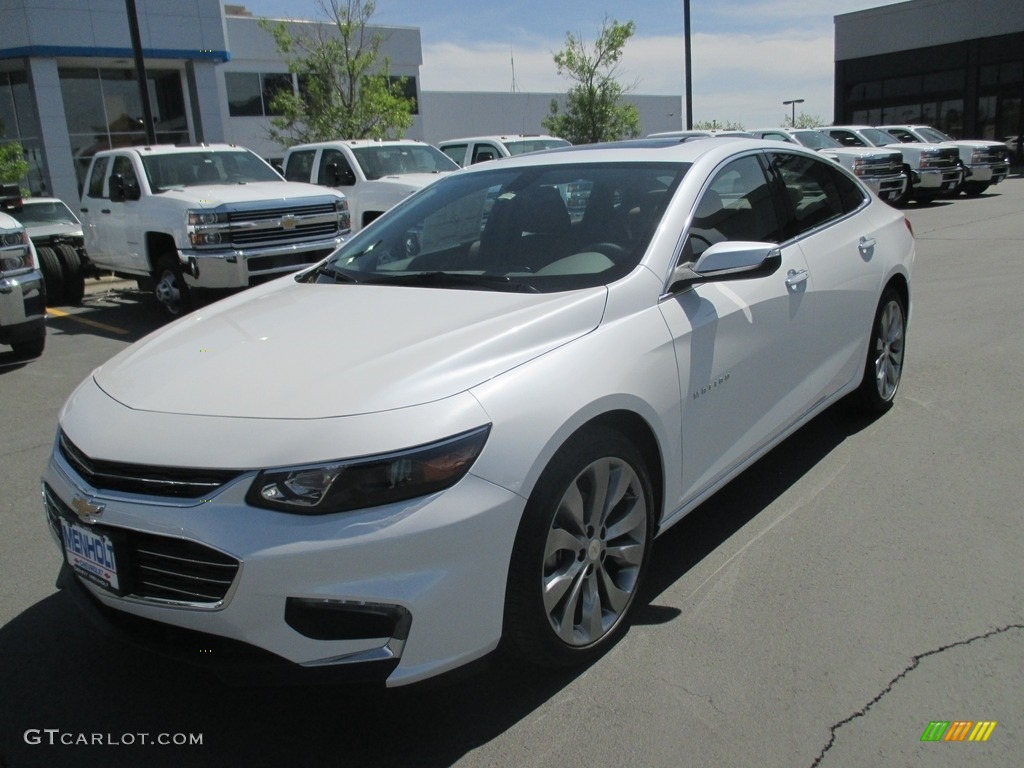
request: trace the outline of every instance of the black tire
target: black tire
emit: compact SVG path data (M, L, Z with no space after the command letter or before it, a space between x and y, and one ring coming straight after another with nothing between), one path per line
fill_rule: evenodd
M878 414L887 411L893 404L902 376L905 348L906 324L907 319L905 302L900 293L890 286L883 292L873 320L864 373L861 383L852 395L852 403L862 411Z
M41 326L39 330L33 336L11 343L12 348L16 356L23 359L28 359L40 357L43 353L45 347L46 337L46 333L45 326Z
M578 432L556 454L542 474L526 506L513 549L506 593L504 628L507 650L525 660L548 668L588 663L613 645L624 630L649 562L654 526L653 492L643 456L627 438L608 427L592 426Z
M52 248L44 246L36 249L44 279L46 294L46 305L51 306L57 306L65 303L65 294L64 275L59 258Z
M184 315L191 311L193 305L191 292L184 279L180 263L175 255L163 255L157 262L154 287L154 296L167 317L176 318Z
M989 182L972 182L968 181L963 184L963 193L969 197L978 196L984 193L989 187L991 183Z
M84 295L85 285L84 266L77 250L68 244L60 244L56 249L59 256L64 279L65 302L69 305L79 305Z

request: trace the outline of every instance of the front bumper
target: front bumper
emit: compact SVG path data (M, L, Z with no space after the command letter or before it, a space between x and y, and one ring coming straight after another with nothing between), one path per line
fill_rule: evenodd
M1007 161L974 164L969 166L970 176L970 181L975 182L998 184L1008 176L1010 163Z
M915 192L919 191L932 192L950 192L957 188L963 179L964 171L959 167L941 169L915 169L916 182L913 186Z
M102 615L148 646L153 625L169 626L181 656L197 658L215 637L217 647L253 647L282 667L297 667L297 674L316 677L316 669L333 678L335 667L363 667L382 672L389 687L422 680L484 656L497 646L501 634L507 566L525 500L471 474L444 492L400 504L326 516L293 515L248 507L243 500L254 473L244 474L208 499L171 500L90 488L56 449L43 476L47 520L51 533L63 552L61 525L53 521L83 501L104 507L99 518L78 525L125 540L138 536L194 543L228 554L239 566L222 600L203 606L129 594L118 596L77 576L67 575ZM135 554L130 548L117 550L118 569L129 571Z
M45 321L45 292L42 274L37 269L10 276L0 276L0 343L9 344L31 339L38 334Z
M319 262L338 248L344 240L344 234L331 238L309 242L254 249L240 249L209 251L194 249L182 250L178 252L186 282L190 287L217 289L247 287Z
M863 183L867 186L881 199L888 202L898 200L905 192L909 182L905 173L859 177Z

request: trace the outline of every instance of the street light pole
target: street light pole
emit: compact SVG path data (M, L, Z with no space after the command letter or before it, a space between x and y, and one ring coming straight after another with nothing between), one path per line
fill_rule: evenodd
M692 130L692 81L691 66L692 62L691 49L690 8L690 0L684 0L684 31L685 53L685 105L686 121L685 126L687 130Z
M790 105L792 106L791 127L795 127L795 112L796 104L804 103L804 99L795 99L791 100L787 100L783 102L783 106Z

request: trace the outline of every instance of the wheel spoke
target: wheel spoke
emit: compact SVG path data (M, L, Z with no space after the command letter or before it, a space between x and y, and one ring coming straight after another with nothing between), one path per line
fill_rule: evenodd
M631 592L621 589L614 581L611 575L606 568L601 567L599 572L601 578L601 582L608 606L616 616L625 610L628 604ZM632 588L632 581L630 585Z
M598 579L597 574L593 572L586 577L583 598L583 612L581 624L584 635L581 640L586 643L592 642L601 636L604 632L602 604L598 587Z
M607 547L607 557L615 562L624 566L639 566L642 561L645 549L643 542L631 540L619 545L611 546Z
M602 524L605 511L611 478L611 468L608 459L591 465L588 474L590 481L590 495L587 501L584 522L595 529Z
M641 497L637 497L632 502L627 513L608 527L605 537L607 541L614 541L619 538L644 528L646 524L646 509Z
M585 569L586 564L574 560L567 568L545 578L543 596L545 608L549 615L555 618L555 609L566 594L573 586ZM563 616L567 612L562 610Z

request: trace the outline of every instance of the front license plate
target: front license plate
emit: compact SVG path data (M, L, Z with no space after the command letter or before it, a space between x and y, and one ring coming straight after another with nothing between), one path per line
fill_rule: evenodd
M98 535L83 527L61 518L64 546L67 562L78 575L103 588L115 592L120 592L114 546L109 537L105 535Z

